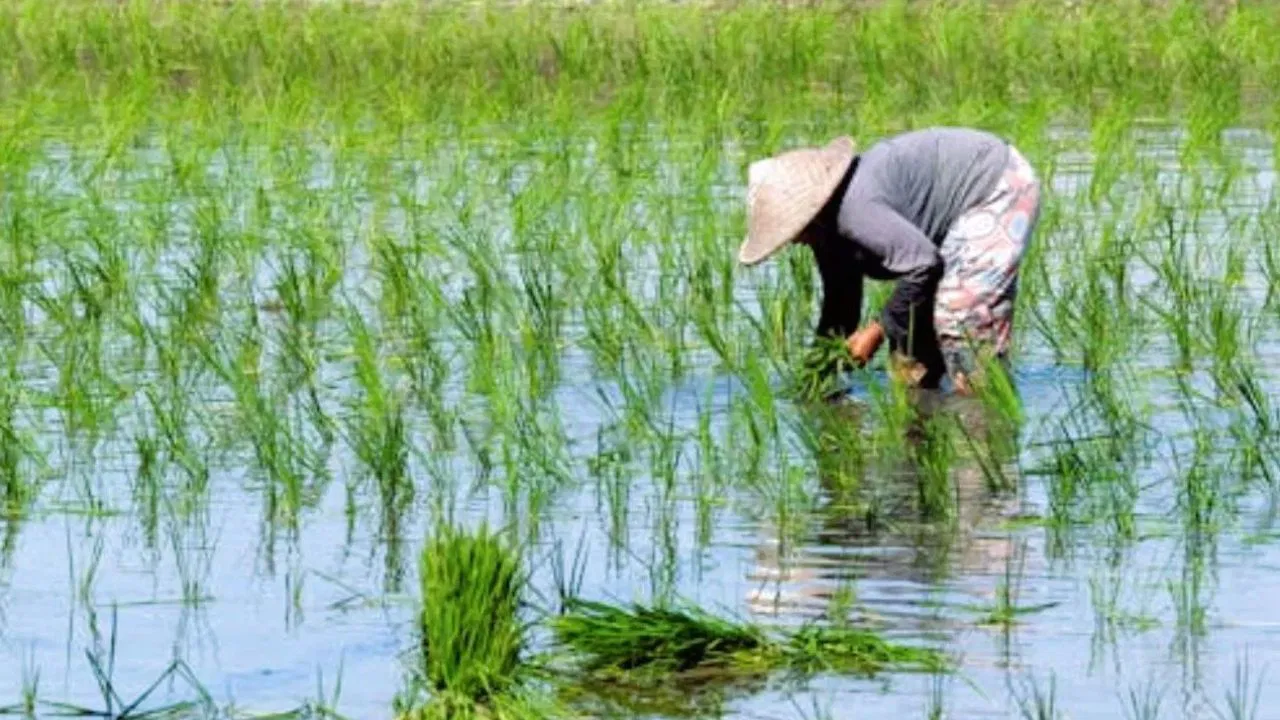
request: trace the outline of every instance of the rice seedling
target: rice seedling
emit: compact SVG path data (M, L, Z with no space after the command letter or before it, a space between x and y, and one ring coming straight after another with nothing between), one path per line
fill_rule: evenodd
M638 605L622 607L574 598L568 605L565 613L552 621L558 642L583 656L583 668L589 672L624 672L644 670L664 675L687 671L702 665L725 665L750 652L759 650L766 642L763 632L754 627L739 625L694 608L688 609Z
M4 503L4 514L9 517L20 516L34 499L37 491L36 485L32 482L31 465L27 461L35 452L33 445L19 424L18 412L22 386L16 375L16 368L10 363L9 377L0 390L0 487L3 491Z
M793 669L811 672L843 672L861 675L874 675L887 671L940 672L948 667L946 659L936 651L892 643L870 631L848 627L824 627L810 624L790 636L787 649L788 661Z
M640 687L690 676L705 678L720 676L728 680L741 673L752 675L776 669L799 673L836 672L869 675L899 671L939 671L949 667L946 658L935 650L891 643L872 631L841 624L830 626L810 624L788 633L769 632L764 628L724 619L689 604L619 606L576 598L566 606L566 612L550 620L557 644L571 653L580 671L596 681L615 682Z
M528 650L529 629L520 615L521 597L526 581L519 553L500 535L484 526L473 532L443 522L437 526L420 556L421 598L418 662L411 674L429 694L427 701L418 707L399 709L402 717L428 718L443 717L537 717L538 708L523 697L522 654Z
M912 450L916 464L920 472L917 491L922 515L926 520L951 519L955 513L957 502L957 493L952 483L950 470L956 451L954 420L945 414L926 419L918 427L918 439L913 442Z
M1020 617L1048 610L1061 603L1054 601L1032 605L1020 605L1020 591L1023 579L1023 570L1026 554L1026 543L1022 540L1006 560L1003 574L999 581L995 590L995 603L988 609L983 610L984 614L977 623L999 627L1006 632L1019 622Z
M390 537L398 536L405 509L412 503L414 487L408 476L408 441L404 409L397 389L386 385L375 346L376 338L358 312L352 311L347 316L354 347L354 374L362 395L350 410L350 417L346 423L346 435L355 454L375 481L381 503L382 531Z

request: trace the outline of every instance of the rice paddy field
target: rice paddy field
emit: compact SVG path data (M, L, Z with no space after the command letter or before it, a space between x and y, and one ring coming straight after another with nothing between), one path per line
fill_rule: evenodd
M1269 718L1279 713L1280 481L1280 189L1280 12L1274 4L949 2L520 5L9 0L0 5L0 707L6 715L197 718ZM1012 373L972 398L916 396L876 363L816 385L811 371L822 285L805 247L751 270L737 267L747 162L848 132L864 146L895 132L935 124L980 126L1009 137L1042 175L1045 205L1022 275ZM872 318L891 288L873 283L863 317Z

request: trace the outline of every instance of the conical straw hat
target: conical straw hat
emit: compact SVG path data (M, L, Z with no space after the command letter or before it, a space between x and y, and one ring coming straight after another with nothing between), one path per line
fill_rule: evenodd
M854 157L855 145L851 137L841 136L824 147L796 149L750 164L748 174L747 203L747 234L739 252L739 261L745 265L755 265L767 259L797 236L821 210L838 186Z

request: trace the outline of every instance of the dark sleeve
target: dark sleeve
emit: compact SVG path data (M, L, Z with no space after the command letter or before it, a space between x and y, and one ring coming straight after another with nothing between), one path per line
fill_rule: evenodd
M844 238L833 236L813 246L822 285L822 299L821 312L816 332L819 337L833 337L846 338L857 329L861 318L863 293L863 276L856 261L856 248Z
M901 276L882 313L882 323L891 349L914 357L924 363L937 345L933 319L934 300L941 273L941 265L918 268Z

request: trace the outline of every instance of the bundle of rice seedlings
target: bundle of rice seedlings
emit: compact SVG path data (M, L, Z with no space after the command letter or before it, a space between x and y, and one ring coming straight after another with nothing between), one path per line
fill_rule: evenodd
M524 577L519 553L486 527L471 532L444 524L424 548L420 560L422 599L420 619L422 673L437 709L454 708L445 713L452 718L461 715L487 716L481 710L495 707L504 696L516 690L521 657L527 642L527 629L518 616ZM458 709L475 706L476 714Z
M725 664L734 658L767 648L770 643L760 629L751 626L735 624L696 608L670 608L635 604L623 607L574 598L568 605L565 613L552 621L552 628L559 643L581 657L584 668L590 672L648 670L660 672L682 672L708 664Z

